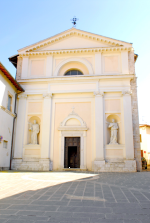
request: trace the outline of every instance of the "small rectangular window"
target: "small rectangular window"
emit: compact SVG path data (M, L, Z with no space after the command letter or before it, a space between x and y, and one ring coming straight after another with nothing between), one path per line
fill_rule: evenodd
M140 133L140 142L142 142L142 135Z
M11 110L12 98L9 94L8 97L8 103L7 108L10 112Z
M3 143L3 148L7 149L7 143L9 142L4 140Z

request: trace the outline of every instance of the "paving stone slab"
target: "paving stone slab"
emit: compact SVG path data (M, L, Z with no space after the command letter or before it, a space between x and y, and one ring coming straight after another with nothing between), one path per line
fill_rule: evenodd
M18 223L30 222L35 223L53 222L62 223L68 222L89 223L125 223L150 222L150 173L123 173L84 173L62 172L61 173L55 172L44 173L23 172L15 173L10 171L10 172L0 173L1 183L3 190L0 190L0 223L9 223L13 222ZM91 178L90 174L93 174Z

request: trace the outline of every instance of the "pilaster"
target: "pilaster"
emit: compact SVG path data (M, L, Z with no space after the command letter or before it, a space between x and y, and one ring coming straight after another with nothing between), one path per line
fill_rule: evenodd
M128 60L128 51L123 51L121 52L122 64L122 74L129 74Z
M132 92L130 91L124 91L123 93L122 91L123 99L123 107L124 121L124 125L125 141L125 147L124 156L125 158L130 160L131 158L133 161L134 157L134 153L133 138L133 132L132 119L132 115L131 100L131 96Z
M28 57L23 57L22 70L21 78L22 76L22 78L26 78L28 75L29 59Z
M101 52L97 53L95 55L95 74L97 75L101 74Z
M50 93L47 93L43 94L43 119L42 132L42 136L41 153L41 158L50 158L50 142L51 126L51 115L52 99L52 94Z
M94 92L95 98L95 137L96 153L96 157L95 161L104 161L104 138L103 133L104 135L103 131L104 132L103 128L104 124L103 115L103 93L101 93L98 91L96 92Z
M48 56L46 62L46 77L48 77L52 76L52 72L53 62L53 56Z
M18 97L18 103L17 118L15 139L14 156L14 158L22 158L23 154L23 147L24 131L26 111L27 97L27 95L25 94L19 94Z

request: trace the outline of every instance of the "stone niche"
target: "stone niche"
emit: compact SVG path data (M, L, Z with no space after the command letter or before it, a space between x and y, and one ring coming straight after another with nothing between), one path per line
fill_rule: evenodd
M122 136L121 119L121 114L107 114L106 117L106 138L105 153L105 157L107 161L110 160L108 161L114 162L123 161L123 151L125 147L122 143ZM112 129L108 128L109 123L112 123L112 119L114 119L114 122L118 124L117 140L117 144L110 144L111 130Z
M27 144L31 144L31 136L32 132L29 130L30 126L32 126L34 124L34 120L36 120L36 122L39 126L40 128L41 124L40 126L41 122L40 118L36 116L33 116L29 118L28 125L28 130L27 128L28 133ZM37 135L37 144L39 145L41 140L40 137L40 133L41 129Z
M110 142L111 132L111 130L112 129L108 128L109 123L112 123L112 119L113 119L116 121L114 122L118 124L117 142L119 145L121 142L121 125L120 118L120 114L109 114L107 115L106 116L106 144L109 144Z
M29 116L28 119L27 136L27 143L28 144L24 145L24 160L31 160L36 158L40 158L41 156L41 155L41 128L38 134L37 135L37 144L32 144L31 141L31 137L32 131L30 131L31 126L34 124L34 120L36 120L36 122L39 126L40 129L41 125L41 121L40 117L36 116Z

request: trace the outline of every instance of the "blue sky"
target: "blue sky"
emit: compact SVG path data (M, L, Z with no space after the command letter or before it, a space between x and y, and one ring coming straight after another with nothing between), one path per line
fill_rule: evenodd
M0 60L13 76L15 76L16 71L12 64L8 61L8 57L17 54L17 50L24 47L44 39L71 28L72 24L70 20L74 15L79 19L76 28L94 33L113 38L133 43L134 50L139 56L139 57L136 63L136 74L138 78L138 97L140 122L146 122L150 125L150 105L149 101L150 89L149 82L150 84L150 63L149 59L150 43L149 44L150 36L150 0L73 0L75 1L67 0L0 0Z

